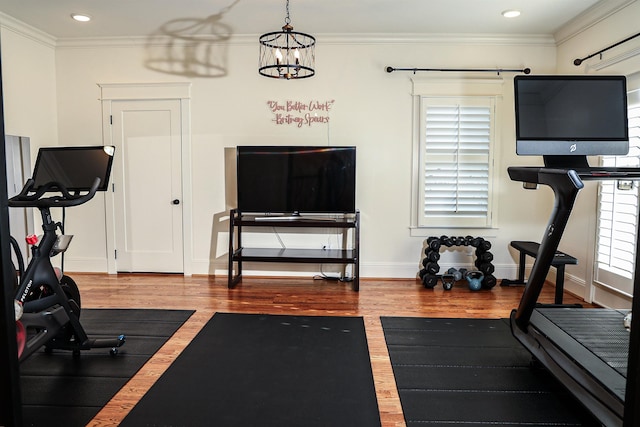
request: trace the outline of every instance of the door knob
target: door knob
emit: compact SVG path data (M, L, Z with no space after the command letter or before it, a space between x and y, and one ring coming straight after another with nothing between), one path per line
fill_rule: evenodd
M180 200L178 199L174 199L172 202L173 205L178 205L180 204Z

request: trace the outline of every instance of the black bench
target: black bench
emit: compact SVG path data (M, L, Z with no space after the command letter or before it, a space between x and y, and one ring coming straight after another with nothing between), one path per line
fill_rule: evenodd
M526 255L536 258L538 253L539 243L527 241L513 241L509 244L514 248L519 251L519 265L518 280L502 279L501 286L525 285L525 261ZM556 268L555 304L562 304L563 298L564 279L565 265L570 264L574 265L579 263L577 259L563 252L557 251L554 256L551 266Z

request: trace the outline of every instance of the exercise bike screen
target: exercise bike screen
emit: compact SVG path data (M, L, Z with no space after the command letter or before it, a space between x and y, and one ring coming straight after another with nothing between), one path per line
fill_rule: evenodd
M46 147L39 150L33 174L34 190L53 182L60 184L70 191L89 191L96 177L100 178L99 191L106 191L108 183L113 159L114 147L110 146L92 146L90 147Z

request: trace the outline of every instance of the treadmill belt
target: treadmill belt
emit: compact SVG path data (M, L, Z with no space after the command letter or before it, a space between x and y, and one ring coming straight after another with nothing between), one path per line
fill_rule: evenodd
M629 332L623 327L623 319L627 312L610 309L553 308L540 308L536 310L552 322L621 375L626 378L629 346Z

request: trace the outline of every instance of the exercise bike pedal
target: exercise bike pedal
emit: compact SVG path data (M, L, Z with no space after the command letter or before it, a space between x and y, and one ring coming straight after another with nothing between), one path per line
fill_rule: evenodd
M54 349L71 351L73 358L79 358L82 350L88 350L100 348L110 348L109 352L113 357L119 353L118 348L124 345L126 341L126 337L123 333L116 338L89 339L83 342L71 341L61 342L51 341L45 345L45 352L48 354L52 353Z
M117 355L119 351L118 348L124 344L126 340L126 338L124 334L122 335L120 335L117 339L117 345L113 346L110 350L110 355L115 356Z
M108 339L97 339L93 340L90 347L93 348L111 348L110 352L113 356L118 353L117 349L126 343L126 337L123 333L116 338Z

